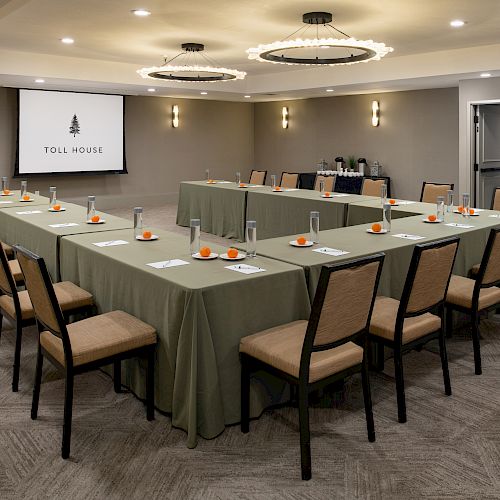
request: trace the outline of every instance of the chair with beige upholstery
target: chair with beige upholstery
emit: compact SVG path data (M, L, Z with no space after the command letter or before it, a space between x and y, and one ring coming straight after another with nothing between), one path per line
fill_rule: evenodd
M297 188L299 180L299 175L298 173L294 173L282 172L281 177L280 183L280 187L287 189L292 189Z
M402 356L407 351L419 348L430 340L439 339L440 354L446 395L451 395L451 387L449 375L444 332L444 302L459 242L457 237L432 243L417 245L414 250L400 301L393 298L380 296L376 299L369 330L369 341L377 344L379 369L383 369L384 347L393 348L396 381L398 412L398 419L400 423L406 422L406 410Z
M46 357L65 377L64 422L62 444L62 459L69 458L70 451L74 376L97 369L102 366L113 364L115 390L120 391L121 360L133 357L143 357L147 358L146 383L147 420L154 420L154 369L156 340L156 333L153 327L122 311L115 311L88 318L70 324L66 323L47 269L43 259L21 247L14 246L22 269L29 294L34 309L39 330L39 338L36 371L31 414L32 420L37 418L43 361Z
M451 337L452 321L452 315L454 310L465 313L471 317L472 329L472 337L474 353L475 372L478 376L482 373L480 349L479 324L479 313L498 308L500 302L500 229L491 229L489 237L477 275L475 279L452 275L446 299L446 317L447 335Z
M18 392L21 352L23 328L36 323L34 311L27 291L18 291L4 250L0 247L0 294L0 336L2 331L2 325L4 316L16 325L16 337L13 370L12 388L13 392ZM62 282L54 285L55 294L61 308L66 316L77 314L89 314L93 307L93 298L91 294L70 282Z
M265 185L267 173L267 169L266 171L252 170L249 182L249 184L258 185Z
M9 245L5 243L1 243L1 245L3 248L7 257L9 260L14 258L14 253L13 248Z
M242 338L240 342L240 352L242 368L241 379L241 430L245 433L249 432L250 378L252 373L262 370L269 372L288 382L294 388L298 388L298 397L302 479L307 480L311 478L311 460L308 406L309 393L357 372L361 372L369 442L375 441L375 435L367 366L367 336L371 313L383 263L384 253L340 264L323 266L309 320L297 321L276 327Z
M376 180L365 178L363 182L361 194L368 196L374 196L381 197L381 186L386 184L386 181L384 179L380 179Z
M446 202L447 191L454 189L454 183L443 183L445 184L437 183L430 183L424 181L422 187L420 201L430 203L437 203L437 196L444 196Z
M500 187L496 187L493 193L491 205L491 210L493 210L500 211Z
M315 181L314 190L319 191L320 191L320 182L323 181L323 187L325 192L332 192L333 190L334 183L335 177L333 176L326 176L319 174L317 175L316 176Z

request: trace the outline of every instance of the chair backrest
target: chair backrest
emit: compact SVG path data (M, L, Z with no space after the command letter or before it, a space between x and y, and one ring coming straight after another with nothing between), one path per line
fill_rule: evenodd
M334 191L339 193L356 194L360 194L362 189L363 177L349 177L341 176L337 175L335 180Z
M363 182L361 194L369 196L381 196L381 186L387 183L384 179L380 179L376 180L365 178Z
M420 201L430 203L437 203L437 196L444 196L446 201L447 190L454 190L454 183L447 183L443 184L439 183L430 183L424 181L422 187Z
M496 187L493 193L492 201L491 205L491 209L494 210L500 211L500 187Z
M300 377L305 376L307 381L311 353L334 348L367 334L368 328L385 255L381 253L339 264L323 266L321 272L302 349L300 373Z
M315 190L319 191L320 189L320 182L323 181L324 185L324 191L330 192L333 191L334 179L335 181L334 176L326 176L318 174L317 176L316 174L314 189Z
M252 170L249 182L250 184L259 185L264 185L266 180L267 173L267 169L266 171Z
M476 281L476 288L488 287L497 285L500 281L500 229L496 228L491 229L487 244L483 255ZM477 290L477 295L479 294L479 290Z
M402 322L405 317L419 315L443 304L445 299L459 243L459 238L453 237L431 243L421 244L415 246L402 294L398 314L397 327L399 320L401 328L399 333L402 334Z
M17 290L14 278L12 274L7 256L2 245L0 245L0 292L6 295L10 296L17 295Z
M280 186L284 188L297 188L299 179L299 175L298 173L294 173L282 172L280 183Z

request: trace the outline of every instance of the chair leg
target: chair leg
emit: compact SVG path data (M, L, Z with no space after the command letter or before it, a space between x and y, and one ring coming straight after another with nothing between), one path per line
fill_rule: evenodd
M453 333L453 309L450 307L446 307L446 319L445 323L446 335L447 338L451 338Z
M250 395L250 371L247 360L246 360L244 355L242 355L241 360L241 422L240 427L242 433L249 433L249 417Z
M471 317L472 315L472 336L474 353L475 373L477 376L482 374L481 360L480 347L479 324L479 316L477 312L473 311Z
M373 415L371 395L368 370L366 361L363 361L362 372L362 384L364 401L365 409L368 438L370 442L375 442L375 432Z
M73 374L67 372L66 375L65 394L64 415L63 435L62 446L62 458L65 459L69 458L70 454L71 436L72 417L73 395L73 391L74 379Z
M146 387L146 392L147 420L150 421L154 420L154 406L155 384L155 349L153 348L149 350L147 358L147 364Z
M375 349L376 353L376 370L381 372L384 370L385 364L385 352L384 345L380 343L373 343L370 345L373 345Z
M309 418L308 407L309 403L308 398L308 389L306 384L299 384L299 419L300 437L301 459L301 466L302 480L310 480L312 476L311 467L310 431L309 424Z
M441 360L443 375L445 389L445 393L448 397L452 394L450 378L448 364L445 335L442 331L439 337L440 356Z
M23 331L22 326L19 320L16 323L16 338L15 349L13 370L12 389L13 392L17 392L19 383L20 362L22 341L22 335Z
M36 367L34 384L33 391L32 403L31 414L31 419L36 420L38 412L39 400L40 391L42 374L43 362L43 357L40 344L39 343L38 347Z
M399 423L404 423L407 421L406 412L406 408L404 386L403 366L402 361L402 353L399 351L395 351L394 354L395 371L396 379L397 399L398 411L398 417Z
M122 361L118 360L114 362L114 373L113 377L114 381L114 389L115 393L120 393L121 391L121 362Z

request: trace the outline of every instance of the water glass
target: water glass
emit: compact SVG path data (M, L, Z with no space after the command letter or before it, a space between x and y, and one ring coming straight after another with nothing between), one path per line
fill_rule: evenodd
M436 217L438 221L443 222L444 222L444 211L445 213L444 204L444 196L438 196L437 199L437 206Z
M49 187L49 207L52 208L57 204L57 198L56 191L56 187L52 186L53 187Z
M246 221L246 251L247 257L256 257L256 240L257 242L256 233L256 221Z
M206 179L207 181L210 180L210 170L208 169L206 169Z
M448 190L447 193L446 211L449 213L452 213L453 211L453 190Z
M21 192L20 196L22 200L24 196L27 195L28 187L28 182L27 180L23 180L22 182L21 180Z
M94 216L96 215L95 202L95 196L88 196L87 207L87 221L91 221Z
M319 189L321 194L325 193L324 192L324 182L325 181L321 180L319 182Z
M200 237L201 219L190 219L190 254L193 255L199 253L200 249Z
M273 191L276 187L276 175L271 175L271 184Z
M8 177L2 177L2 188L1 186L2 192L3 192L8 190L9 188Z
M134 237L141 236L142 236L143 230L143 208L141 207L135 207L133 212L134 214Z
M383 206L383 212L382 229L385 231L390 232L391 228L391 205L387 203L386 202Z
M241 180L241 176L240 172L236 172L236 184L240 184Z
M385 183L381 185L381 203L384 207L387 203L387 186Z
M310 214L310 240L314 243L319 243L320 218L319 220L320 215L318 211L311 211Z
M465 217L469 217L470 211L470 194L468 193L463 193L462 198L462 203L463 209L464 211L462 212Z

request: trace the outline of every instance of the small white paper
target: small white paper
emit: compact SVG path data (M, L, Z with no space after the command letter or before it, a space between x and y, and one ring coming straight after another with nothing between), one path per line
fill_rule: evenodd
M49 227L56 228L61 228L78 226L80 224L76 223L58 223L60 224L55 224L49 225Z
M332 256L340 256L345 255L351 253L349 252L337 249L326 247L320 247L322 248L314 249L313 252L315 252Z
M16 212L16 214L21 215L39 214L43 212L39 210L33 210L31 211L26 211Z
M345 193L333 193L332 196L335 197L346 197L350 196L349 194Z
M190 263L180 259L173 259L171 260L149 263L146 265L157 269L163 269L167 268L180 266L187 265Z
M266 271L265 269L245 264L236 264L238 265L225 266L225 268L234 271L239 272L245 274L252 274Z
M405 234L401 233L402 234L396 234L391 236L404 239L415 240L425 239L425 237L416 235L409 234Z
M477 208L473 208L474 212L477 213L482 212L485 210L483 209Z
M0 201L0 204L11 204L14 202L12 201Z
M457 223L452 223L454 222L445 224L446 226L462 228L471 228L475 227L475 226L467 224Z
M285 192L299 191L299 189L297 188L287 188L289 189L284 189Z
M399 205L410 205L416 203L415 201L402 200L398 200L397 203Z
M229 181L217 181L218 184L231 184L231 182Z
M110 240L112 241L107 241L95 243L92 244L99 247L105 247L112 246L123 245L128 244L128 242L123 240Z
M500 218L500 214L492 214L487 217L494 218Z

